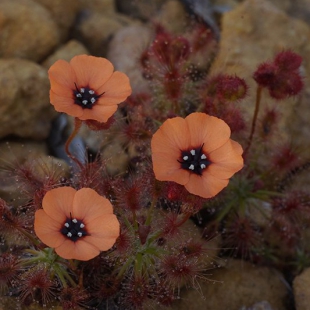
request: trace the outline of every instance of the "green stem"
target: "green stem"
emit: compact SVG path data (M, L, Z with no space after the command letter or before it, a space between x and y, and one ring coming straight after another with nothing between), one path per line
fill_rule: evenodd
M254 134L255 132L256 123L260 106L262 90L263 88L260 86L257 87L256 97L256 101L254 113L253 117L252 122L251 130L247 145L244 152L244 156L245 156L249 149L252 143Z
M127 217L121 212L120 213L123 221L126 226L127 229L132 233L134 233L135 230L133 228L130 222L129 222Z
M225 217L234 206L235 203L237 199L234 199L232 200L226 204L226 205L220 212L216 219L219 222Z
M143 254L138 252L135 259L135 275L141 275L142 272Z
M250 194L251 195L256 195L256 196L260 195L260 197L265 196L275 196L280 197L282 196L283 198L284 194L282 193L277 192L273 191L263 190L259 190Z
M32 245L38 246L40 243L34 236L22 228L17 228L17 230L27 238L34 244Z
M117 276L116 275L116 279L118 279L122 278L124 274L129 267L134 261L134 257L132 255L121 268Z
M64 288L68 287L67 286L67 283L64 276L63 272L59 269L57 265L55 265L54 264L53 269L56 273Z
M133 224L135 231L138 231L138 223L136 218L136 214L135 210L132 210L133 218Z
M68 280L73 287L76 287L76 284L67 271L61 271L63 272L63 276Z

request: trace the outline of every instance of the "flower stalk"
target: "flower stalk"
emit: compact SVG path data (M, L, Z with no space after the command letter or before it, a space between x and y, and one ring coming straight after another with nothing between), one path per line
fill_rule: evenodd
M251 128L249 136L247 145L244 151L244 155L245 157L250 148L253 140L253 136L254 136L257 119L259 111L261 101L262 89L263 89L259 84L257 87L256 94L256 98L254 114L252 120Z
M81 168L83 167L81 162L70 152L69 147L73 139L74 139L78 132L81 127L82 123L82 121L77 118L75 118L74 127L74 129L70 136L68 138L65 145L65 150L69 158L72 160Z

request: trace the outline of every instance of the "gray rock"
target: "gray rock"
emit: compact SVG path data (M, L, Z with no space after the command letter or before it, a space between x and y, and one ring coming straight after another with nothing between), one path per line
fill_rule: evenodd
M257 303L256 303L250 307L243 307L239 309L241 310L273 310L273 309L270 304L270 303L266 301L262 301Z

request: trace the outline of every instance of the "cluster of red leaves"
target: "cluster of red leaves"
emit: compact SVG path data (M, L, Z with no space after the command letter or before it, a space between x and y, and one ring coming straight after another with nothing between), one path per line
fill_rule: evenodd
M272 62L266 62L259 65L253 76L254 80L262 87L266 87L269 91L271 97L279 100L284 99L288 97L297 95L303 88L303 83L301 75L299 69L301 65L302 61L302 57L299 55L289 50L287 50L277 54Z
M149 80L156 81L162 88L168 100L175 101L182 100L185 90L186 82L199 79L198 75L199 75L197 68L191 65L190 58L199 53L206 50L207 46L211 49L212 44L215 40L211 31L203 25L199 25L195 27L190 35L178 36L172 35L159 25L157 25L155 29L155 36L153 42L142 52L140 59L140 63L144 77Z

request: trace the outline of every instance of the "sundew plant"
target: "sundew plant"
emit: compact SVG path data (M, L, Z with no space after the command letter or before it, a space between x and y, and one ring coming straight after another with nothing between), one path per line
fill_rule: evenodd
M32 166L11 166L11 174L17 177L21 192L29 200L26 204L15 207L0 199L0 225L4 251L0 254L0 284L4 293L26 306L34 303L49 308L59 305L64 309L101 309L107 304L124 309L151 309L157 305L169 306L180 297L180 288L199 287L199 281L212 281L211 269L217 267L217 258L235 257L298 272L308 264L306 251L302 243L303 227L309 223L309 194L291 189L291 183L310 165L287 140L275 148L274 142L280 117L275 108L261 109L261 96L264 91L277 100L299 95L304 85L299 70L303 59L291 50L285 50L258 66L252 76L257 88L254 115L248 120L242 110L242 101L248 94L247 81L237 76L223 73L210 76L208 69L200 70L193 65L192 58L199 54L208 54L211 62L216 50L215 40L210 30L200 25L193 28L191 36L174 36L156 24L153 40L141 54L138 63L143 77L149 81L149 90L142 93L133 93L127 75L114 70L113 64L107 59L86 55L75 56L69 63L63 60L56 61L48 71L50 82L50 102L59 113L65 113L74 120L74 128L64 147L72 165L69 178L59 177L52 169L46 170L43 178ZM72 141L79 133L81 126L87 126L101 135L105 145L117 140L130 159L126 170L116 175L108 173L109 160L99 153L83 162L69 148ZM221 237L216 251L211 243L213 236ZM258 222L252 214L253 207L263 219ZM119 150L113 156L119 156Z

